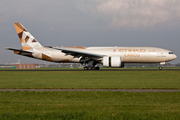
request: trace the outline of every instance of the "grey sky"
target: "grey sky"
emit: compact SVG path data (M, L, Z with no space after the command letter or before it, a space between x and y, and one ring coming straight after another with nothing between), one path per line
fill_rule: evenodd
M0 63L13 63L20 59L22 63L45 63L45 61L36 60L22 56L14 55L12 51L8 51L4 49L6 47L21 48L20 42L14 27L13 22L21 22L28 30L42 45L47 46L49 45L54 46L140 46L159 47L173 51L178 57L178 58L170 63L180 63L180 27L180 0L55 0L51 1L37 0L18 0L14 1L10 0L1 0L0 3Z

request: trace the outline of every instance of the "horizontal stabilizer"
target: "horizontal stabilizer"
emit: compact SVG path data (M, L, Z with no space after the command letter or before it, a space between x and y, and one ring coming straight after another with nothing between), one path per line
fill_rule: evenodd
M5 48L5 49L14 51L15 55L16 54L26 55L33 54L32 52L21 50L23 49L19 49L9 48Z
M42 46L48 48L54 48L51 46Z

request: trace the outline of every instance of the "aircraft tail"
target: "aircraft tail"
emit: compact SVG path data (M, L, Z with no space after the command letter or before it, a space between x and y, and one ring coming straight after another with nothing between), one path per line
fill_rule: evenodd
M16 29L18 35L22 46L24 51L27 50L35 48L42 47L42 45L33 37L21 23L14 23L14 25Z

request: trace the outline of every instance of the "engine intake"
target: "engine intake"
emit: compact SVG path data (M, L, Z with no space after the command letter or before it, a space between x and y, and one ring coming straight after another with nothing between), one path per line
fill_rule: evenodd
M103 66L106 67L124 67L124 63L121 63L121 57L119 56L104 56L103 59Z

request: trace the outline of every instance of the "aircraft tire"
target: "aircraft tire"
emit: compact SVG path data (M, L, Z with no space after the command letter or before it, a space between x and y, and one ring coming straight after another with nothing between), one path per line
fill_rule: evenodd
M96 68L94 67L91 68L92 70L96 70Z
M95 67L95 70L99 70L100 68L99 67Z
M89 68L88 67L84 67L84 70L89 70Z

